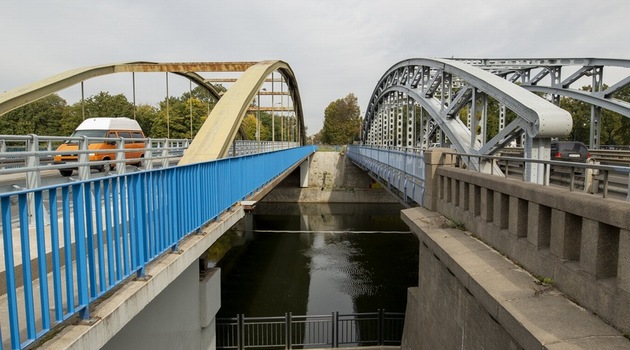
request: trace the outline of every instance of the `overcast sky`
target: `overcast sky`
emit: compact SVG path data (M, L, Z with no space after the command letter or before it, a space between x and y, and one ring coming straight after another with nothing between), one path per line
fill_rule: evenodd
M297 75L309 135L321 130L326 105L353 92L357 97L363 114L375 84L387 69L403 59L421 57L573 57L630 58L627 21L630 14L630 0L583 1L579 0L301 0L182 0L176 1L148 0L50 0L2 0L0 7L0 91L6 91L74 68L126 61L178 62L183 61L256 61L278 58L289 63Z

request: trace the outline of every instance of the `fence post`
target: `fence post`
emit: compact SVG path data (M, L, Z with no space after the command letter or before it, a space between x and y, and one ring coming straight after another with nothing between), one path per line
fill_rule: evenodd
M332 313L332 342L331 346L334 348L338 348L338 320L339 322L338 315L338 311L336 311Z
M169 141L168 139L164 139L162 145L162 149L161 156L163 157L162 160L162 168L165 168L169 166L169 161L168 156L170 151L169 150Z
M244 332L244 315L242 314L238 314L237 317L237 335L238 339L237 340L238 344L238 348L239 350L243 350L244 348L245 337Z
M116 174L120 175L125 174L126 168L126 162L123 160L126 160L125 145L126 144L125 140L121 137L119 137L116 142L117 144L115 168L116 170Z
M383 345L384 335L384 309L378 309L378 345Z
M30 140L27 141L27 149L31 154L27 156L26 161L26 167L33 168L39 168L40 162L38 152L39 154L39 145L38 136L34 134L30 134ZM41 178L40 169L26 171L27 188L32 189L37 188L41 186ZM33 225L33 215L35 211L34 193L29 193L27 197L28 198L29 218L29 223Z
M145 170L152 170L153 168L153 143L150 137L146 142L145 140L145 145L146 151L145 149L144 166Z
M81 181L88 180L90 175L89 155L87 154L89 144L87 136L83 136L79 143L79 147L80 152L77 159L79 164L78 169L79 178Z
M289 313L285 313L285 349L292 349L291 341L291 320L292 314L290 311Z

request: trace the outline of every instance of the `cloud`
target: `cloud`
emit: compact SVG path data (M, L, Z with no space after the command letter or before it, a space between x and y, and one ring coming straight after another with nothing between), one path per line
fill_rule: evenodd
M0 17L0 41L3 53L3 65L0 69L0 92L74 68L114 62L142 60L155 61L245 61L281 58L292 66L297 76L310 134L317 132L322 126L324 110L329 103L354 92L364 111L375 84L386 70L400 60L415 57L603 57L630 58L630 47L624 46L626 13L630 13L630 3L624 0L609 0L594 6L590 3L570 0L497 0L477 1L455 0L396 0L386 1L364 0L268 0L160 1L87 0L79 2L67 0L51 2L5 2Z

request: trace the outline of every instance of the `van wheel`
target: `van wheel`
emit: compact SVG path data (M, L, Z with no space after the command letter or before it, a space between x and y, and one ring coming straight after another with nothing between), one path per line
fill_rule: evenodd
M141 160L138 162L134 164L133 165L137 167L141 167L144 160L144 154L141 154L140 156Z
M62 176L67 177L71 176L73 172L73 170L65 169L60 169L59 171Z
M105 163L107 164L102 165L100 171L106 173L107 173L115 169L115 168L114 164L109 163ZM104 161L108 161L111 159L104 159Z

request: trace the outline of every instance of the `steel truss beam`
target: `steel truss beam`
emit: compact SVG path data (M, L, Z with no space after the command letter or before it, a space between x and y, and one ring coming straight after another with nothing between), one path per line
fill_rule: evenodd
M601 108L606 109L630 118L630 103L613 98L614 93L630 85L630 73L625 72L626 76L616 83L610 85L604 90L604 70L608 68L630 68L630 60L590 58L557 58L505 59L474 59L460 58L456 60L484 69L515 83L520 77L520 83L522 87L530 91L546 93L556 99L563 96L578 100L592 105L590 148L599 148L600 144ZM570 86L583 78L591 78L591 91L584 91ZM566 78L562 79L563 70L576 70ZM521 72L536 72L535 76L530 79L530 75L523 77ZM552 78L550 82L543 84L543 79L551 74ZM617 79L620 73L616 71Z
M427 111L432 121L448 139L452 146L459 152L476 154L491 155L511 140L525 132L528 138L549 140L550 137L564 136L570 132L572 127L572 119L569 113L541 98L498 76L462 62L445 59L414 58L399 62L390 68L378 82L370 99L364 120L362 140L367 144L373 124L379 126L383 101L391 101L391 96L401 94L412 100ZM477 110L476 98L489 95L517 115L517 119L509 124L488 142L478 139L458 116L460 110L467 105L471 105L471 110ZM542 173L536 169L530 169L530 181L543 182ZM490 171L491 164L478 164L472 163L468 166L485 171ZM549 147L549 142L534 141L536 146ZM545 159L544 154L531 154L537 158ZM521 73L526 78L530 73ZM476 124L473 120L472 127Z

